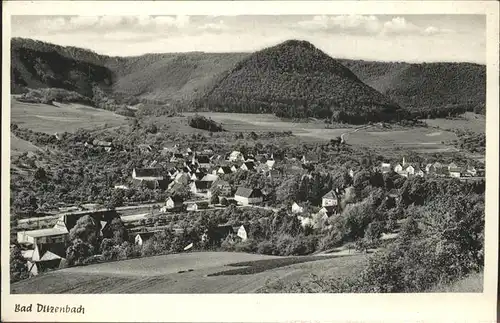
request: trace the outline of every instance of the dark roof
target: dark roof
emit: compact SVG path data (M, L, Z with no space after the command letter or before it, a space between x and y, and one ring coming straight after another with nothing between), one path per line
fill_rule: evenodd
M336 199L338 198L337 193L333 190L330 191L323 196L324 200L325 198L330 199Z
M168 198L171 199L172 199L174 203L183 203L183 199L182 196L178 195L173 195Z
M135 172L137 177L162 177L163 175L163 170L160 168L135 168Z
M212 184L212 182L210 181L203 181L199 180L201 181L195 181L194 183L196 188L199 189L209 189Z
M210 163L210 158L208 156L204 155L201 155L196 157L196 161L199 163L207 164Z
M252 189L243 187L239 187L236 192L235 195L244 197L249 198L251 198L262 197L262 193L260 189Z
M40 252L40 259L42 259L47 252L51 252L53 254L62 258L66 258L66 250L65 243L49 243L47 244L40 244L39 243L38 248Z
M244 162L244 163L248 169L254 169L256 165L255 164L253 161L246 161L248 162Z
M224 171L223 172L227 174L228 173L232 173L231 168L232 167L226 166L220 166L222 167L218 167L220 168Z

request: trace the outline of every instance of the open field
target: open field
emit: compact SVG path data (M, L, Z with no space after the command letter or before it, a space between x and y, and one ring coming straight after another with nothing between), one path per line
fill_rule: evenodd
M451 130L456 129L467 130L478 133L485 133L486 127L486 120L485 116L477 114L471 112L467 112L458 118L454 119L446 119L442 118L436 119L428 119L424 120L429 127L433 127L438 128L445 130Z
M37 153L42 151L42 149L31 143L25 140L21 139L17 137L11 133L10 140L10 151L11 157L20 155L20 154L29 152L33 152Z
M68 104L58 103L54 103L54 105L43 104L25 103L12 99L11 104L11 123L14 123L23 128L28 128L34 131L43 132L51 134L58 132L73 132L80 128L93 129L114 127L128 123L125 117L106 110L93 108L88 106L72 103Z
M269 282L278 279L291 282L307 278L310 274L323 275L344 275L351 272L355 268L361 268L365 263L366 255L358 255L333 257L323 256L281 257L229 252L195 252L143 258L79 267L75 267L51 272L26 280L11 284L11 292L16 294L35 293L178 293L247 293L254 292ZM253 267L259 270L243 270L238 273L230 271L236 269L244 269ZM223 273L229 271L227 275Z
M212 112L198 113L217 122L221 123L224 129L231 132L270 131L291 131L298 139L319 141L328 140L338 137L345 133L345 138L348 144L382 149L387 148L393 149L397 147L403 149L408 149L424 153L449 152L456 152L457 149L449 145L443 143L457 138L455 134L449 131L423 127L407 128L398 127L394 129L387 129L376 126L358 126L356 127L347 125L343 127L335 129L326 129L324 122L318 121L314 121L303 123L284 121L274 115L268 114L213 113ZM445 120L450 123L450 128L455 128L451 126L455 120ZM462 120L457 120L457 128L462 122ZM193 114L186 113L183 115L188 116Z

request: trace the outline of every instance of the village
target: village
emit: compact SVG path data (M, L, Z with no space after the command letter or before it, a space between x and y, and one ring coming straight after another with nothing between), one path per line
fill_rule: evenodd
M237 151L233 151L225 155L215 154L211 148L195 151L188 147L183 149L176 144L161 149L161 155L166 157L167 162L153 161L149 167L133 169L129 183L116 183L114 190L125 191L133 187L166 190L170 192L189 191L189 199L173 193L164 201L159 201L146 205L121 206L114 208L104 208L97 205L65 207L60 208L60 214L47 218L57 221L53 227L17 232L17 242L24 248L23 255L28 262L29 271L33 275L64 266L66 255L66 244L69 238L69 233L81 217L88 215L99 225L101 235L105 235L115 218L121 218L135 244L140 247L155 234L167 228L173 229L175 234L182 234L183 228L168 226L171 219L180 217L187 212L199 212L230 207L245 208L256 208L276 212L284 205L270 205L267 198L270 193L261 187L234 187L227 181L223 179L224 175L242 172L259 173L271 180L280 178L282 167L276 167L285 160L277 160L272 153L247 154ZM383 162L373 170L384 174L392 172L406 178L420 177L452 178L464 180L484 177L484 169L477 169L471 166L460 166L454 163L446 165L438 162L421 165L407 161L403 156L402 162L394 164ZM303 227L316 227L331 217L340 214L339 203L347 187L336 187L323 196L320 204L312 208L295 201L284 208L297 217ZM233 225L219 225L215 234L220 240L230 236L245 242L247 238L248 223ZM294 157L284 156L288 163L294 163L306 172L304 176L316 166L318 161L313 154ZM109 152L114 148L111 142L95 141L83 145L89 149L99 149L104 152ZM388 193L388 197L397 199L400 192L394 189ZM150 145L141 145L139 149L149 153L153 150ZM206 239L208 234L214 236L214 232L204 232L200 239ZM350 169L347 175L354 179L355 170ZM192 248L192 243L185 246L186 252ZM23 219L24 224L34 219Z

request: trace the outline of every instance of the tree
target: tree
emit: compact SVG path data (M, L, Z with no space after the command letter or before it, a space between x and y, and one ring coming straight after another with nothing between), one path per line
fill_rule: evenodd
M23 256L20 248L17 244L10 247L10 283L15 282L29 277L29 273L26 260Z
M212 195L210 199L210 204L214 205L215 204L219 204L219 198L217 194L212 194Z
M34 174L34 178L39 181L44 182L47 180L47 175L45 170L41 167L38 167Z
M94 247L89 243L78 238L72 241L66 252L66 257L68 266L76 266L85 264L85 260L93 256L94 252L93 251Z
M91 251L95 253L98 249L99 243L100 227L94 222L96 222L91 216L87 215L80 218L77 222L75 226L70 230L69 235L69 240L74 241L78 240L82 243L88 244L91 248Z
M117 207L123 206L124 202L124 194L123 190L114 190L111 195L111 198L108 203L107 206L109 209L114 209Z

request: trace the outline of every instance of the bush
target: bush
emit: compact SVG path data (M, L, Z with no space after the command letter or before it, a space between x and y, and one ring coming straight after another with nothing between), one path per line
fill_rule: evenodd
M261 242L257 245L257 252L260 254L271 255L275 254L276 250L276 248L272 242L266 240Z
M211 132L219 132L224 131L224 130L221 125L212 120L199 115L194 115L196 116L190 117L188 119L188 124L190 127L205 130L207 130Z

